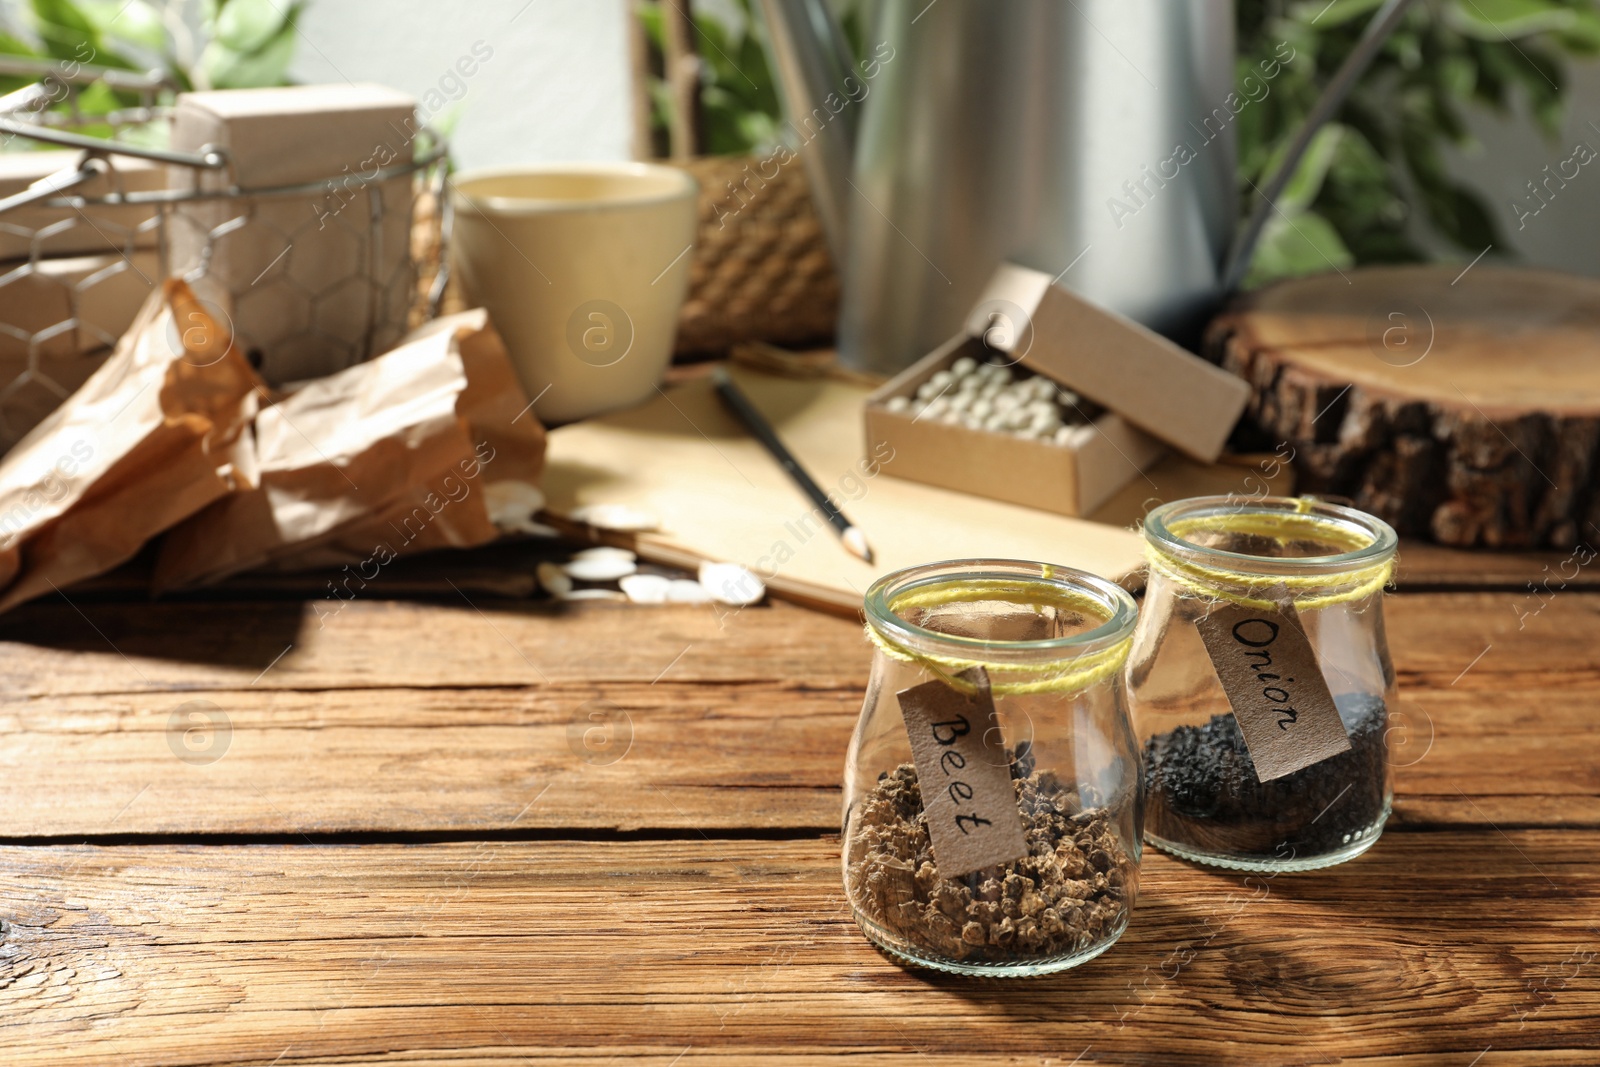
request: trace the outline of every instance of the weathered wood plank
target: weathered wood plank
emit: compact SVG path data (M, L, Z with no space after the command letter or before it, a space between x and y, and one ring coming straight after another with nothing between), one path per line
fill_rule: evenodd
M775 680L826 688L864 685L870 651L856 623L780 603L743 609L466 601L450 602L349 601L337 612L321 603L32 604L0 617L0 684L12 697L238 689L470 688L670 680L718 683ZM1390 644L1398 670L1425 683L1450 684L1462 671L1600 677L1600 596L1571 591L1545 598L1502 592L1399 595L1385 605Z
M1527 552L1456 548L1403 538L1397 558L1396 581L1398 591L1405 593L1433 591L1500 590L1529 597L1536 589L1542 598L1565 591L1600 590L1600 567L1595 567L1594 548L1600 538L1592 535L1580 540L1580 550Z
M520 829L759 828L830 829L838 825L838 779L865 680L868 653L850 623L779 605L718 620L706 609L583 608L557 615L525 610L491 614L429 604L355 604L273 666L230 666L206 650L250 648L251 632L224 627L229 614L170 615L167 607L142 607L168 629L156 635L133 626L137 611L120 616L143 659L9 645L0 662L16 687L40 694L0 703L0 837L136 834L397 831L479 832ZM1396 825L1600 826L1600 754L1585 743L1600 696L1600 599L1573 593L1485 648L1463 644L1495 600L1459 611L1463 596L1394 597L1389 612L1403 699L1390 739L1397 771ZM206 732L184 707L197 699L213 704L228 732ZM540 657L548 684L532 674L511 642ZM126 686L135 669L156 684ZM196 648L214 662L182 662Z
M0 684L13 694L50 695L247 688L320 690L403 687L460 688L673 680L717 683L778 679L822 687L860 683L870 654L857 625L781 603L739 610L719 606L635 608L631 605L474 602L458 598L442 602L352 601L155 604L34 604L0 617Z
M910 974L885 961L852 927L838 885L836 838L780 842L704 841L328 847L0 848L5 927L0 947L0 1058L9 1064L210 1064L323 1062L409 1050L405 1062L489 1062L593 1056L667 1063L680 1053L771 1058L906 1053L1068 1063L1379 1063L1449 1053L1435 1062L1499 1064L1592 1062L1600 1048L1600 881L1594 832L1478 832L1386 836L1367 857L1330 871L1250 880L1148 856L1135 920L1123 942L1098 961L1060 977L1007 984Z
M680 685L666 681L485 690L217 691L205 695L226 720L226 729L186 736L190 720L170 716L194 694L48 697L0 708L0 837L210 833L324 833L358 831L486 832L513 829L835 829L839 823L839 775L860 699L857 688L801 689L779 683ZM1395 827L1451 825L1600 826L1600 753L1574 740L1591 734L1600 683L1589 681L1552 689L1512 683L1485 672L1448 687L1408 694L1389 734L1396 771Z

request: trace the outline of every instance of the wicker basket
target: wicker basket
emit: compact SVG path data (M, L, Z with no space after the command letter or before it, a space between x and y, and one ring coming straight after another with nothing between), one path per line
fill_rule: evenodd
M839 285L810 196L804 172L796 159L781 167L752 158L710 157L670 164L687 170L700 182L699 224L691 271L690 290L682 310L676 347L679 353L722 352L741 342L760 341L791 347L825 344L833 337L839 302Z

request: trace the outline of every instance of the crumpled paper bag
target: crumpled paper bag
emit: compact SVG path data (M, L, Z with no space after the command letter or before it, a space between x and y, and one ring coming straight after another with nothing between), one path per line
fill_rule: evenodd
M258 567L293 570L344 566L348 596L379 575L383 566L398 556L434 548L475 546L495 539L501 533L491 518L487 485L504 480L536 485L543 466L544 437L501 341L482 308L438 319L415 331L388 353L330 376L304 383L275 405L261 409L254 421L255 479L168 532L161 547L154 578L155 591L214 582L229 575Z
M111 569L132 558L151 537L255 479L248 430L266 388L225 330L211 319L182 280L171 279L149 299L108 360L84 384L0 460L0 611Z

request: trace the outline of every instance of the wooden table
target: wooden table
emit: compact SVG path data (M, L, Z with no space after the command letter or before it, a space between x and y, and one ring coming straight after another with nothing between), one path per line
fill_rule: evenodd
M1188 867L1149 850L1132 928L1108 955L1063 976L1007 984L906 972L879 955L853 927L838 885L838 782L869 659L856 624L777 603L719 618L707 608L561 607L530 599L531 549L516 547L398 564L354 603L317 602L321 580L242 579L209 600L146 604L134 579L115 577L0 617L0 667L8 695L0 716L0 1064L500 1064L541 1060L659 1064L774 1062L1571 1065L1600 1063L1600 592L1589 570L1538 599L1524 585L1555 557L1482 556L1408 547L1387 620L1404 699L1394 741L1398 796L1391 826L1371 853L1341 868L1262 881Z

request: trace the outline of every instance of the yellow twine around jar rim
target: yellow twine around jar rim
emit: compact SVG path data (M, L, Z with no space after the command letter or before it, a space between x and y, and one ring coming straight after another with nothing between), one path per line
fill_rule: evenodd
M1262 590L1284 589L1298 611L1314 610L1345 602L1360 600L1382 590L1392 578L1394 562L1392 553L1381 561L1332 573L1305 575L1264 575L1229 567L1202 565L1147 542L1144 553L1151 568L1194 596L1268 610L1278 607L1278 600L1249 595ZM1281 544L1294 539L1316 537L1351 553L1371 546L1376 539L1345 524L1308 513L1314 501L1300 497L1296 513L1241 512L1201 516L1171 522L1166 528L1175 537L1192 542L1195 533L1231 533L1267 537ZM1242 587L1251 592L1239 593L1235 587Z
M1047 662L1023 664L910 651L883 634L869 620L864 629L869 640L890 659L923 667L960 692L973 692L975 687L956 675L979 665L991 673L1027 675L1027 680L999 682L991 681L991 693L996 696L1047 693L1071 693L1085 690L1112 678L1120 671L1132 648L1132 634L1107 648ZM1047 580L1005 579L978 579L943 582L915 587L890 598L887 607L896 614L908 608L997 600L1035 609L1044 605L1072 608L1106 621L1107 605L1098 599Z

